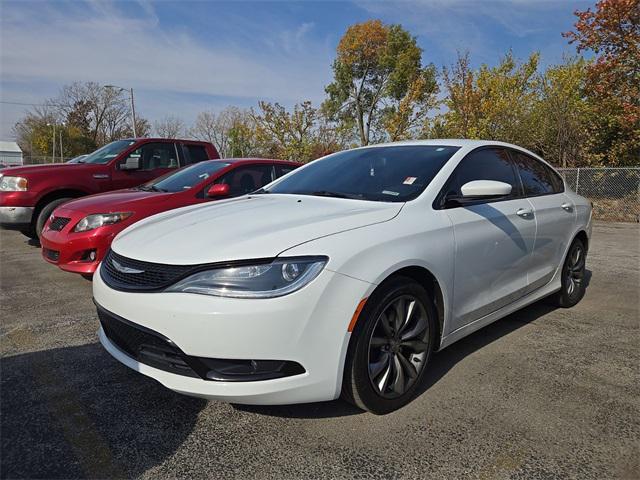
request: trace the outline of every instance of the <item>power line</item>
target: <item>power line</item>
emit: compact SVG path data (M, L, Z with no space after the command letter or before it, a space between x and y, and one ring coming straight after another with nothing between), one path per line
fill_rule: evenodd
M55 106L60 107L64 105L51 103L45 104L40 104L30 103L18 102L4 101L0 101L1 104L17 105L22 106L34 106L49 107L53 107Z

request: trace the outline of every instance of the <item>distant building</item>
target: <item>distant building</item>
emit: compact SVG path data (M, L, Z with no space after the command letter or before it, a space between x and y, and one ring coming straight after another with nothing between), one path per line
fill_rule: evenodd
M8 141L0 141L0 166L6 166L23 165L23 158L22 151L16 142Z

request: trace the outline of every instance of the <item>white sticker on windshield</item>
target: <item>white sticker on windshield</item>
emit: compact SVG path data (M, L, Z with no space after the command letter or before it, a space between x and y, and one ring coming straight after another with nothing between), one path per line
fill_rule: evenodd
M444 147L440 147L435 150L438 152L443 151L444 149Z
M412 185L417 179L417 177L408 177L404 180L403 184L408 185Z
M399 192L390 191L386 190L383 190L382 193L387 195L398 196L399 194Z

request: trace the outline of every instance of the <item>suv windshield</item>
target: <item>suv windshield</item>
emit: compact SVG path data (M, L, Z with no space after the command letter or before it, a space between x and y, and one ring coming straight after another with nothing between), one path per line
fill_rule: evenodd
M106 164L127 148L136 142L133 140L120 140L109 143L85 157L80 159L78 163Z
M170 173L145 184L137 188L144 190L152 190L175 193L189 189L195 185L210 177L216 172L230 165L230 163L221 161L204 161Z
M417 197L428 185L441 168L460 147L423 145L419 146L401 146L376 147L340 152L314 162L290 175L271 187L267 193L314 195L391 202L405 202Z

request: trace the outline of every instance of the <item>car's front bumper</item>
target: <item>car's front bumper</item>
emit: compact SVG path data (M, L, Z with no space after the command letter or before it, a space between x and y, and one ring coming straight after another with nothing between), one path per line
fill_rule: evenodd
M24 226L30 224L32 220L34 209L34 207L10 206L0 206L0 225L7 228Z
M210 380L169 372L139 361L123 351L100 329L100 339L105 348L117 359L131 368L155 379L172 390L194 396L246 404L283 404L332 400L340 395L343 366L350 335L347 328L358 303L372 288L371 284L326 270L300 291L283 297L268 299L235 299L183 293L136 293L116 291L105 285L99 273L94 276L94 300L104 309L134 324L151 330L168 339L187 355L213 359L232 359L281 360L295 362L304 367L304 373L269 380L233 382Z
M89 275L94 273L109 247L110 243L117 232L101 232L97 231L74 233L68 232L73 226L68 225L61 231L54 231L45 226L40 238L43 258L47 261L66 271Z

